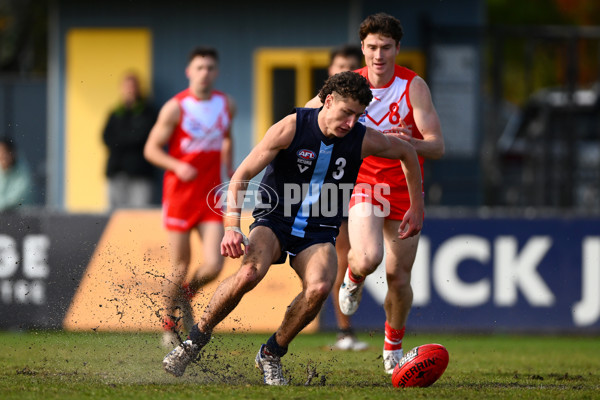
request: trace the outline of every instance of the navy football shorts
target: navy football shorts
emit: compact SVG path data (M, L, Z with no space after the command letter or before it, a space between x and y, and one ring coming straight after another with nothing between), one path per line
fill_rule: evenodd
M337 229L329 228L325 228L317 233L314 232L308 233L303 238L287 233L290 229L288 225L266 217L259 217L250 226L250 231L259 226L264 226L268 228L275 234L279 241L281 246L281 256L272 264L284 264L289 253L290 257L290 262L292 262L294 257L302 251L315 244L326 243L331 243L334 247L336 239L339 232Z

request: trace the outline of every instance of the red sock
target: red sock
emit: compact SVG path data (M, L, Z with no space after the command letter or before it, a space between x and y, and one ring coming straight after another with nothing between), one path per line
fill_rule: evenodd
M402 340L405 333L405 327L399 330L393 328L389 325L387 321L385 323L385 333L384 350L398 350L402 349Z
M183 283L181 287L181 289L185 298L187 301L191 301L195 295L197 293L191 289L189 283Z
M358 277L352 273L350 268L348 266L347 270L348 272L348 276L351 282L358 284L363 282L365 279L365 277Z
M164 317L162 325L163 330L168 331L174 331L176 327L176 325L172 318L168 316Z

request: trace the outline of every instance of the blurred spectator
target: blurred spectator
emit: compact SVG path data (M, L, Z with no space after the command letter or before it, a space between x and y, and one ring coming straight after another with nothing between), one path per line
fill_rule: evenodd
M17 153L13 140L6 138L0 138L0 211L6 211L22 205L27 205L31 203L31 177L30 172L26 164L17 160Z
M108 149L109 153L106 169L106 175L109 181L109 200L111 209L119 208L148 207L152 202L157 173L156 169L144 158L143 151L146 140L157 118L157 111L146 100L141 94L139 79L134 73L128 73L121 82L121 103L111 112L103 134L103 140Z

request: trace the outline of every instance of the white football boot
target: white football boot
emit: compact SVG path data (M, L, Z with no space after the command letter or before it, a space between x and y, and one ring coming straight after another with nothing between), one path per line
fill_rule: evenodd
M339 304L341 312L346 315L351 315L355 313L360 303L362 296L362 292L364 285L364 281L358 284L351 281L348 275L349 271L347 270L345 274L344 279L339 291Z
M387 350L383 349L383 360L385 372L388 374L392 374L395 367L402 358L403 356L403 349L395 350Z
M199 345L195 344L190 340L186 340L166 355L163 361L163 367L166 372L178 377L182 376L184 374L185 370L189 364L197 359L201 349Z
M351 335L342 335L337 338L336 342L332 347L337 350L352 351L360 351L368 349L368 344L359 340L355 337Z
M260 370L263 375L263 380L265 384L278 386L281 385L286 385L290 382L284 378L280 358L279 356L264 353L265 346L263 343L255 359L255 366Z

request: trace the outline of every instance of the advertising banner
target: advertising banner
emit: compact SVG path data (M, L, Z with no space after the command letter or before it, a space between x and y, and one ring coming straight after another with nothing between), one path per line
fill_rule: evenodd
M430 218L426 220L412 274L413 304L407 325L409 329L426 331L537 332L600 332L600 220L577 218ZM0 218L0 329L63 328L74 330L160 330L163 288L168 276L168 245L159 210L130 210L107 215L76 215L56 213L23 214L3 214ZM287 264L274 266L256 289L246 295L238 308L219 328L228 331L274 331L279 324L288 304L301 289L298 277ZM382 264L367 280L360 307L351 320L355 330L381 330L386 319L382 306L387 290L384 268ZM194 308L197 317L220 281L237 270L241 261L227 259L222 275L198 294ZM317 320L306 331L335 329L336 325L331 303L329 299ZM195 268L202 263L200 240L194 236L192 249ZM244 221L242 229L247 233L249 221Z
M444 219L426 218L411 279L414 296L413 306L407 325L411 329L421 330L490 331L573 332L600 331L600 221L596 219L562 218L540 219L504 218ZM384 268L381 264L377 271L368 277L360 308L351 319L355 329L382 329L385 318L382 305L387 289ZM329 303L322 314L322 329L335 329L335 319Z
M107 217L95 215L76 215L41 213L27 214L5 213L0 216L0 329L61 328L64 316L107 221Z

